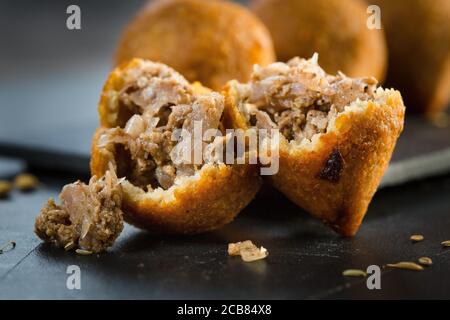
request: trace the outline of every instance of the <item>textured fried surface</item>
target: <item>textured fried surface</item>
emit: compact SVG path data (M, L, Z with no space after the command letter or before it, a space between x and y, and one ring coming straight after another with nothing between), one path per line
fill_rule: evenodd
M151 1L129 25L121 38L116 55L117 64L125 62L135 57L158 61L169 65L181 73L190 81L199 81L208 87L219 90L228 80L235 79L246 81L251 71L253 64L265 65L274 61L275 57L272 41L268 31L258 18L240 5L224 1L182 0Z
M386 65L386 46L382 30L369 30L366 25L368 16L366 12L367 6L359 0L252 0L250 5L252 9L265 23L272 35L278 60L287 61L296 56L305 57L311 56L315 52L319 53L322 66L329 73L335 74L339 70L352 77L372 76L383 81Z

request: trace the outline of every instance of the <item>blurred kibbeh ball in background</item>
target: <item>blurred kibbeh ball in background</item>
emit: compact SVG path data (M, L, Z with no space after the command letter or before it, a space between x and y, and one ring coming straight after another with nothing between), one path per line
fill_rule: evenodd
M204 85L218 91L228 80L235 79L242 81L247 81L252 70L254 64L267 65L275 61L275 55L272 40L268 31L262 22L247 9L238 4L220 0L155 0L148 3L129 24L122 36L118 46L115 59L117 64L125 62L135 57L148 59L164 63L172 67L182 74L190 81L199 81Z
M360 0L250 0L250 7L265 23L272 35L278 60L287 61L296 56L305 57L312 56L315 52L319 53L322 66L328 73L336 74L339 70L351 77L358 77L373 76L382 82L386 69L386 45L383 30L370 30L367 26L368 13L366 4Z
M397 0L393 1L381 0L371 1L380 6L389 49L389 67L387 81L388 86L394 86L404 93L405 102L408 108L428 114L433 114L444 110L448 105L450 98L450 0Z

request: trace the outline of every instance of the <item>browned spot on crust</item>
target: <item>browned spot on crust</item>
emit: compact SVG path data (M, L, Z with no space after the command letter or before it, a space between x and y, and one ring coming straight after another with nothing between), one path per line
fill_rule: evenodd
M321 179L329 181L335 183L339 182L344 165L344 160L339 150L338 149L334 149L333 151L326 161L324 166L318 176Z

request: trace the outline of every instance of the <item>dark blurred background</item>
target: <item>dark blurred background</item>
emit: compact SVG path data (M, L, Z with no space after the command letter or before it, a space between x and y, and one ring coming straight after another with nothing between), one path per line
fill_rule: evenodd
M96 107L103 84L111 68L112 54L122 28L133 16L144 1L139 0L123 1L118 0L108 1L64 1L58 0L22 1L0 1L0 141L6 141L12 144L49 145L58 148L70 141L70 149L74 152L84 153L89 149L90 137L97 124ZM66 25L66 8L71 4L78 4L81 8L82 30L67 30ZM66 126L71 122L80 134ZM48 143L47 139L54 139L53 143Z

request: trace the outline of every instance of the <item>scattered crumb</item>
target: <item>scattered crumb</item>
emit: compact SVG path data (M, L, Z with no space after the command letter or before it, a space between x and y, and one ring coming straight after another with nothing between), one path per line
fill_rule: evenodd
M251 250L255 248L257 248L250 240L246 240L246 241L234 243L230 243L228 246L228 254L231 256L241 255L241 250Z
M429 266L433 264L432 259L428 257L422 257L418 259L419 263L422 265Z
M419 242L424 240L424 236L422 235L411 235L410 240L414 242Z
M368 274L364 271L359 269L349 269L342 272L343 277L344 276L355 277L366 277L367 275Z
M240 255L243 261L247 262L251 262L263 259L268 256L268 251L263 247L259 248L255 245L250 240L246 240L246 241L234 243L230 243L228 246L228 254L231 256L235 256Z
M10 182L2 180L0 180L0 198L4 198L8 197L8 196L12 189L12 185Z
M441 245L445 247L450 247L450 240L446 240L446 241L441 242Z
M51 198L42 209L35 222L35 233L44 241L53 243L67 251L74 249L79 249L96 253L104 251L113 244L123 229L123 213L121 209L122 197L122 191L120 183L114 171L107 171L103 178L92 177L88 185L79 181L65 186L60 194L61 204L57 205Z
M18 189L22 191L30 191L38 187L39 184L39 180L33 175L26 173L16 176L16 177L14 181L14 186Z
M387 264L386 266L391 268L404 269L417 271L421 271L425 269L420 265L416 263L412 262L398 262L400 263L391 264Z

